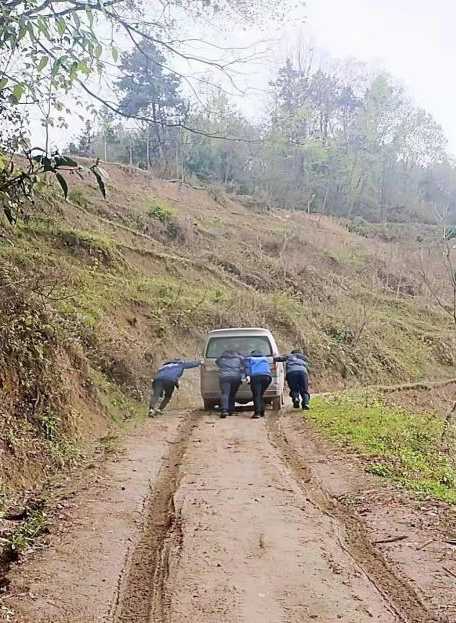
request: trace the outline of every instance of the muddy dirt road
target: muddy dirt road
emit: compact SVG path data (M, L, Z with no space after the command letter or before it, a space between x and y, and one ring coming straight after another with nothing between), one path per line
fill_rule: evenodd
M360 520L328 494L314 477L305 456L292 448L280 422L298 415L252 420L244 413L225 420L195 411L168 415L152 421L130 439L123 455L82 491L75 495L65 508L67 527L51 538L50 545L13 571L8 605L11 621L46 623L290 623L313 621L328 623L400 622L421 623L445 619L433 618L410 583L400 577L371 544Z

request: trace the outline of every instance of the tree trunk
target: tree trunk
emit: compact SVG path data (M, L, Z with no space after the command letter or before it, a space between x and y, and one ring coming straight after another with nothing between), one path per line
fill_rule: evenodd
M150 125L149 125L147 130L146 143L146 162L148 171L151 165L150 148Z
M442 432L441 441L443 447L446 452L448 452L453 460L456 460L456 401L447 414L445 418L444 425Z

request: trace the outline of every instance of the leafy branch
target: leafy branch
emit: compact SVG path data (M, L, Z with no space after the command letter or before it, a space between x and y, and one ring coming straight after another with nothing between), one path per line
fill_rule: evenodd
M90 172L95 178L99 189L103 196L106 197L106 186L103 173L98 164L98 160L88 168L81 167L74 159L56 153L49 155L42 148L33 148L25 152L26 167L18 168L12 156L8 159L0 154L0 206L10 224L15 224L21 215L25 204L34 202L35 190L41 176L48 173L54 175L66 199L70 190L64 173L76 174L82 177L85 170Z

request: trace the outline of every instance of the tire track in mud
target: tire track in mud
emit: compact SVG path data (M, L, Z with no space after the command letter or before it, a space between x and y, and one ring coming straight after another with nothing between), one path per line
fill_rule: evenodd
M346 552L372 585L379 592L394 614L399 623L436 623L440 621L426 607L411 585L396 575L382 555L371 543L364 529L362 521L343 504L329 494L313 476L311 470L303 458L294 451L281 427L281 414L272 414L266 421L270 442L278 449L284 463L291 471L296 481L303 490L307 500L321 512L333 520L336 528L340 526L338 537L339 546Z
M198 411L190 412L179 428L177 438L173 441L169 454L165 457L157 479L153 484L153 489L149 498L144 505L145 518L141 535L126 563L123 575L119 583L119 591L114 601L113 610L113 622L118 623L165 623L168 619L168 609L167 584L171 551L180 547L182 540L180 518L176 511L174 503L174 495L179 486L181 475L181 465L193 430L197 425Z

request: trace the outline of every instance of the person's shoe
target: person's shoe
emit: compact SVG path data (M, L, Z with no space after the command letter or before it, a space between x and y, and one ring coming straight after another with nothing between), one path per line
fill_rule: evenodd
M227 417L228 413L224 411L223 411L220 416L221 419L225 419Z
M297 400L293 400L293 406L296 410L297 409L300 407L299 401Z
M308 405L304 403L302 405L302 409L305 410L310 410L310 409L309 405Z
M265 413L263 410L260 414L261 417L265 417Z
M155 415L155 410L151 409L149 409L148 413L148 417L154 417Z
M259 419L261 416L259 414L255 413L252 415L252 419Z
M163 410L162 410L158 408L155 410L155 414L158 415L163 415Z
M228 412L228 416L234 416L234 412Z

